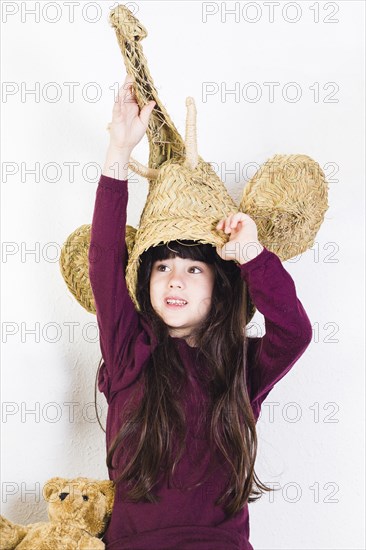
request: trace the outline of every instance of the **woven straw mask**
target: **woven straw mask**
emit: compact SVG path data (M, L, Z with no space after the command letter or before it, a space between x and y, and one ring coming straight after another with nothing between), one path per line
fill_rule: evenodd
M196 133L196 110L193 98L187 98L186 132L184 141L175 127L159 98L150 75L140 42L147 34L146 30L125 6L119 6L111 12L110 21L115 30L128 73L134 77L135 96L140 107L152 99L157 103L150 117L147 133L150 149L148 168L131 158L129 166L133 171L147 178L149 182L149 190L138 228L126 225L126 243L128 254L128 261L125 275L128 291L138 312L140 308L136 296L137 274L142 253L150 247L173 240L190 240L222 247L229 239L229 235L215 229L218 221L237 211L246 212L257 224L259 241L283 261L294 257L308 250L313 244L328 207L328 187L323 171L317 162L306 155L276 155L263 164L245 187L239 205L234 202L223 183L211 166L198 155ZM81 305L89 312L96 313L88 272L88 253L90 242L91 224L84 224L69 236L62 249L60 260L61 273L70 291ZM255 312L255 305L249 301L249 322Z

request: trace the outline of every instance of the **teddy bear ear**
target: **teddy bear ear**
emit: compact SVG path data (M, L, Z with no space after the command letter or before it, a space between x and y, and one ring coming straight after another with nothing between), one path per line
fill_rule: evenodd
M106 496L108 513L111 513L114 501L115 490L115 486L114 482L109 480L104 480L106 481L102 481L98 482L99 488L100 491Z
M56 492L58 493L62 488L68 481L67 479L59 477L56 477L49 479L45 484L43 488L43 494L45 501L49 501L52 494Z

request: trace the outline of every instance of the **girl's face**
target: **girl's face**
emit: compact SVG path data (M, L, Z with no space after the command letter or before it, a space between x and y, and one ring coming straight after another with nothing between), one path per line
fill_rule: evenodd
M155 261L152 266L150 281L150 298L153 309L160 315L169 328L170 336L179 338L188 336L192 328L198 325L206 316L210 309L214 280L214 269L212 265L200 261L176 257L171 259ZM175 305L166 301L170 298L175 298L185 301L186 305Z

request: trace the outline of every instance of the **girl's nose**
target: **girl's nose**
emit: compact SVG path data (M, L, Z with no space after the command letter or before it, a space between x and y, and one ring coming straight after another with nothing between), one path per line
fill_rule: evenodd
M177 273L174 274L173 273L170 279L169 284L169 285L171 288L176 286L177 287L182 288L180 287L184 286L183 278Z
M181 282L176 279L172 279L169 284L169 285L171 288L176 287L180 288L184 285Z

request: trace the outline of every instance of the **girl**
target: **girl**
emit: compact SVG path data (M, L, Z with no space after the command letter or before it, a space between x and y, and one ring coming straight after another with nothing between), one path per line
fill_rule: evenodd
M131 77L127 77L113 108L107 159L97 188L89 254L89 275L95 301L103 360L97 372L99 390L104 393L108 404L106 436L108 474L116 483L116 496L111 520L103 539L108 549L169 550L219 550L250 549L248 503L257 500L267 488L256 476L254 467L257 450L256 424L262 403L276 383L287 373L307 348L312 338L311 324L297 295L294 283L277 256L258 242L256 223L247 214L237 212L218 222L217 229L229 234L229 242L219 250L211 245L177 241L149 248L141 257L137 296L142 311L138 313L127 290L125 279L127 260L125 233L128 196L127 165L133 149L145 134L154 103L150 102L140 110L134 96ZM251 338L246 337L248 292L256 307L264 316L266 333L263 337Z

